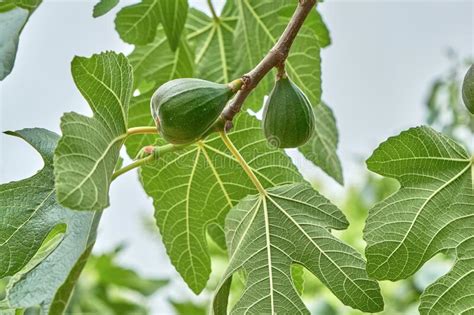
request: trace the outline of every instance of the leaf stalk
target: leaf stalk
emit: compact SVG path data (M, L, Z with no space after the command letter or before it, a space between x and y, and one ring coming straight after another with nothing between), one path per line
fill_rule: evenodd
M227 148L228 148L231 153L236 159L257 189L259 191L260 195L265 196L267 195L266 191L252 170L233 143L224 131L220 131L220 135Z
M127 136L138 134L158 134L157 128L153 126L141 126L139 127L128 128L126 135Z
M143 158L139 159L128 165L114 172L112 176L112 181L121 175L130 171L134 169L142 166L152 162L156 160L165 154L176 151L185 147L190 144L182 145L167 144L162 146L155 146L152 152L147 156Z
M217 14L213 4L211 0L207 0L208 6L211 12L213 18L215 22L219 22L219 18Z

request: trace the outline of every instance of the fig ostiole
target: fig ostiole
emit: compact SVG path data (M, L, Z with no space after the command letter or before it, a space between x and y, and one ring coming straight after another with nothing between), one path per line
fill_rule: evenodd
M464 103L466 107L470 112L472 114L474 114L474 65L471 65L464 79L463 85L462 88L462 95Z
M275 85L268 98L264 106L263 117L263 128L265 136L270 144L279 148L294 148L303 145L310 139L314 132L315 128L315 119L313 109L309 100L300 88L295 84L285 75L277 78Z
M241 80L236 80L228 84L221 84L199 79L185 78L170 81L159 87L153 95L151 99L151 111L159 132L166 141L175 144L184 144L191 143L200 139L208 134L216 122L219 118L222 111L229 100L239 89L241 85Z

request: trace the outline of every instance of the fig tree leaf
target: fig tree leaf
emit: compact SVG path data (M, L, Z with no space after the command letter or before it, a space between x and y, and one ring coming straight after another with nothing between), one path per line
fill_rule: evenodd
M246 285L239 299L229 314L309 314L308 310L301 300L292 281L291 272L291 264L300 264L316 276L345 304L357 309L368 312L377 312L383 310L383 301L377 281L368 278L365 268L365 262L358 252L332 235L330 229L340 230L347 228L348 223L342 212L307 184L298 183L267 189L265 194L248 196L230 210L225 223L227 246L230 258L229 265L218 287L213 304L214 314L227 314L228 293L232 275L240 270L247 274Z
M330 109L325 105L321 105L321 68L320 49L329 45L331 41L328 30L321 16L315 9L311 11L292 45L286 65L286 71L295 84L307 95L313 106L317 121L315 134L311 140L300 149L305 156L338 182L343 183L342 167L336 152L338 140L337 128L335 123L335 119ZM236 61L237 67L234 76L240 76L253 68L272 47L286 27L294 12L297 3L284 0L236 0L238 19L235 34L235 49L239 48ZM270 92L274 79L270 73L249 96L246 102L247 106L257 111L261 107L264 95Z
M41 4L41 0L5 0L0 3L0 26L1 24L0 33L0 81L2 80L10 74L14 66L16 56L18 47L20 34L34 10Z
M419 309L421 314L467 314L474 309L474 301L473 297L474 287L474 238L472 235L461 243L457 249L457 259L451 271L439 279L425 290L421 297L421 304Z
M335 118L331 109L325 103L320 103L319 105L314 107L315 121L315 132L311 139L304 145L298 148L307 159L311 161L342 185L343 183L343 175L341 163L337 154L337 148L339 137Z
M96 18L104 15L114 8L119 2L119 0L101 0L94 6L93 11L93 17L95 17Z
M177 49L180 42L181 35L183 31L185 25L186 19L188 12L188 0L159 0L159 17L162 25L166 34L170 46L173 51Z
M237 18L236 13L235 6L233 1L227 1L219 19L215 20L199 10L194 9L190 9L187 20L188 38L191 42L195 43L196 49L196 76L200 78L220 83L228 83L234 79L234 61L235 51L233 48L233 35ZM236 77L241 77L242 73Z
M153 90L145 93L138 96L136 96L131 99L129 111L129 127L148 126L155 126L155 125L150 109L150 100L154 92ZM157 135L133 135L126 139L126 147L127 153L131 159L136 157L141 148L148 145L153 145L157 139Z
M436 254L450 249L454 249L474 235L474 185L473 181L474 167L474 158L470 157L463 147L448 137L428 127L422 126L405 131L381 144L367 161L369 169L383 176L394 178L400 182L401 187L397 192L376 205L370 210L363 236L367 242L366 255L368 260L367 267L369 275L377 279L397 280L407 278L415 272ZM452 281L456 277L460 286L469 279L474 267L469 259L470 252L459 247L457 263L449 274L434 283L423 296L421 311L425 314L432 313L441 314L447 305L442 303L446 299L452 300L452 293L460 288ZM450 304L450 309L463 308L467 302L461 298L454 304ZM452 288L444 286L447 282L453 284ZM437 295L433 300L431 294ZM466 291L467 286L461 290ZM465 273L467 267L469 272Z
M221 246L225 246L223 229L225 217L229 209L245 196L256 192L255 188L235 159L227 149L219 136L214 134L207 139L190 146L184 150L165 155L155 163L144 166L141 170L141 179L147 194L153 198L155 209L155 218L171 261L193 292L199 293L204 289L210 274L210 259L206 237L207 231ZM265 187L302 181L303 179L284 152L269 147L261 131L260 122L243 111L235 121L234 129L229 136Z
M175 51L172 51L167 40L162 27L159 27L154 41L146 45L141 46L137 46L129 56L129 60L134 69L135 86L138 87L145 82L149 83L156 88L170 80L177 78L192 77L194 72L194 56L193 52L189 46L185 41L181 41ZM148 112L151 116L149 109Z
M155 37L157 28L160 22L159 16L160 14L160 0L144 0L139 3L124 7L118 13L115 20L115 27L122 40L130 44L140 45L144 45L152 42Z
M331 43L331 39L329 30L322 17L318 11L316 9L316 16L318 16L307 21L309 27L313 28L314 31L319 43L320 47L323 48L328 47Z
M87 257L95 241L95 233L100 216L99 212L76 212L63 207L56 201L53 171L53 153L60 136L47 130L36 128L7 133L22 138L35 148L42 156L44 163L43 169L30 178L15 182L0 185L0 277L11 276L7 289L6 303L10 308L17 309L40 305L44 313L58 314L52 310L68 301L73 286L82 268L82 260Z
M80 57L75 57L72 63L72 72L75 83L94 113L93 117L84 116L73 112L64 114L61 120L61 129L63 134L58 144L54 159L55 169L56 191L59 202L68 208L80 210L101 210L109 206L108 193L112 175L118 159L120 150L126 138L128 119L128 108L132 90L133 75L132 68L124 55L111 52L94 55L90 58Z
M240 51L236 56L236 67L234 77L239 77L254 68L273 46L285 28L294 12L297 2L282 0L236 0L238 21L235 32L234 49ZM293 81L300 87L310 100L313 106L320 103L321 93L321 74L320 47L328 44L328 39L322 38L320 43L319 37L325 36L325 28L321 30L324 25L320 15L314 9L308 16L293 45L286 63L286 70ZM263 98L271 89L274 79L270 73L260 82L258 87L251 93L245 104L256 111L262 106Z

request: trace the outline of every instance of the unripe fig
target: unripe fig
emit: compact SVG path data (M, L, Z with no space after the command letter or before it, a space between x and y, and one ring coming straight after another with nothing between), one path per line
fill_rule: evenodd
M236 80L230 84L218 84L213 82L197 79L186 78L173 80L166 83L159 87L152 97L151 102L151 111L159 132L163 137L167 141L174 144L184 144L193 142L203 137L215 123L228 101L240 86L239 84L235 85Z
M281 148L294 148L302 145L310 139L315 129L315 122L314 113L310 102L304 93L285 75L281 78L278 78L264 106L263 119L263 127L265 136L271 145Z
M464 79L462 90L462 94L464 103L468 110L473 114L474 114L474 65L471 65Z

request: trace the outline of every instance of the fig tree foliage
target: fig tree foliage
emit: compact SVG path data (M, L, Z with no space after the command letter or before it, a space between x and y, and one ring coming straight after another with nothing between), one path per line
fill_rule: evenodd
M28 142L44 159L44 168L28 179L0 185L0 277L9 279L6 297L0 304L0 312L20 312L38 305L44 314L63 314L75 284L92 250L102 212L109 211L109 189L115 179L125 172L137 169L144 191L153 199L154 217L169 259L182 279L196 295L208 286L212 263L208 242L214 242L228 253L229 262L214 293L209 309L215 314L308 314L309 310L301 298L301 275L303 268L315 276L344 304L365 312L381 312L384 304L377 280L399 280L410 276L437 253L449 251L457 256L451 271L427 288L421 299L421 314L457 314L474 309L473 291L474 159L459 143L428 127L413 128L383 142L366 163L371 171L399 180L400 190L370 210L365 230L367 264L361 254L338 238L332 230L345 230L349 223L342 212L308 183L285 151L268 143L268 137L276 135L286 142L278 147L295 147L308 159L342 185L343 173L337 153L338 135L334 113L322 100L320 51L331 44L328 28L317 10L316 0L227 0L220 15L208 0L211 15L189 7L187 0L143 0L121 8L115 19L115 27L121 39L135 47L129 56L110 51L73 59L71 65L72 79L92 111L91 117L67 112L60 120L61 136L40 128L6 132ZM9 21L0 31L0 38L8 44L0 47L0 75L3 79L11 70L20 32L39 1L8 0L0 5L0 21ZM264 128L253 112L259 111L274 85L278 87L287 76L293 80L282 95L266 103ZM102 0L94 7L93 16L97 18L113 9L119 1ZM229 297L232 281L237 277L244 281L244 289L234 302ZM122 147L134 162L122 166Z

